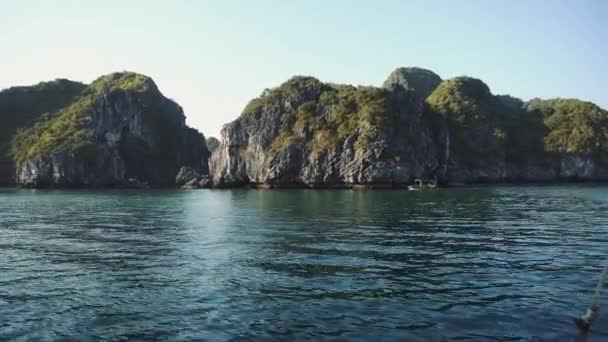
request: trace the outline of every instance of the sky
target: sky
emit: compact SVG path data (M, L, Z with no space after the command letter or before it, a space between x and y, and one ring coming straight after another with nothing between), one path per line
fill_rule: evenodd
M125 70L143 73L153 78L165 96L174 99L183 107L189 124L209 136L218 136L222 125L237 118L249 100L259 95L264 89L278 86L293 75L308 75L330 82L380 86L392 70L400 66L417 66L431 69L445 79L465 75L480 78L497 94L509 94L522 98L578 97L608 109L608 0L510 0L417 1L395 0L332 0L283 1L279 0L234 1L176 0L170 1L138 0L72 1L0 0L0 89L60 78L89 82L102 75Z

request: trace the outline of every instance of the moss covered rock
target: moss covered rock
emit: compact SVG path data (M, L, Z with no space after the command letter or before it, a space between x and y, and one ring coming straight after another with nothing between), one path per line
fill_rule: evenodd
M70 103L42 118L26 129L19 130L13 139L12 154L17 170L17 182L24 186L40 187L51 186L119 186L134 181L156 185L172 185L181 166L190 166L206 174L208 153L203 135L185 125L185 117L180 106L163 96L150 78L140 74L124 72L101 77L88 86Z
M14 172L14 165L11 153L11 141L19 131L32 126L37 122L45 120L53 113L72 102L86 88L85 84L62 79L58 79L50 82L42 82L33 86L24 86L8 88L0 92L0 135L0 185L6 185L13 182Z
M384 88L329 84L310 77L293 77L278 87L267 90L259 97L251 101L239 119L225 126L222 132L222 142L212 161L213 178L217 186L227 186L249 183L277 186L349 186L355 184L366 184L405 185L415 176L429 175L437 167L431 147L430 134L424 135L429 130L419 125L423 106L422 99L413 92L404 90L394 91ZM413 136L420 138L417 142L412 141Z
M240 117L223 128L220 145L211 162L214 183L218 186L253 184L269 187L294 186L325 187L366 185L400 187L418 178L437 178L445 183L469 183L523 181L608 180L608 170L601 162L606 159L605 111L592 104L560 100L524 102L508 95L495 95L483 81L469 77L458 77L444 81L431 71L418 68L401 68L393 72L382 88L331 84L322 82L312 77L295 77L275 88L269 89L249 103Z

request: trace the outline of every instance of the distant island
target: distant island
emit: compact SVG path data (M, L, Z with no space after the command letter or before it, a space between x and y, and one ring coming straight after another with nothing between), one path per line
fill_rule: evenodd
M0 184L39 188L50 187L146 187L181 186L188 188L256 186L261 187L356 187L401 188L413 183L414 179L436 179L443 185L488 183L596 181L608 181L608 112L592 103L574 99L533 100L526 102L507 95L494 95L486 84L479 79L464 77L443 80L430 70L411 67L396 69L380 88L323 83L312 77L297 76L251 100L238 118L223 127L220 139L209 138L185 124L185 116L179 105L163 96L150 78L136 73L126 72L103 76L88 85L67 80L58 80L27 87L8 88L0 93Z

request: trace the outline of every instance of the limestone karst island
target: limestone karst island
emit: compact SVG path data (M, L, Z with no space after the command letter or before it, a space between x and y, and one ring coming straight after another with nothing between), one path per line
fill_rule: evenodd
M500 342L608 342L608 0L461 1L439 0L260 0L156 0L50 1L36 0L0 1L0 342Z
M35 188L90 187L159 187L182 186L191 188L256 186L329 188L340 187L399 188L413 184L416 179L436 180L443 185L486 183L608 181L608 112L593 103L570 98L520 100L512 96L494 94L482 80L464 76L444 80L432 71L416 67L402 67L393 71L379 87L325 83L313 77L296 76L252 99L235 120L223 126L219 143L214 137L206 141L203 134L185 124L185 115L180 105L164 96L151 78L137 73L123 72L102 76L88 84L62 79L3 90L0 94L0 152L2 156L0 178L1 184Z

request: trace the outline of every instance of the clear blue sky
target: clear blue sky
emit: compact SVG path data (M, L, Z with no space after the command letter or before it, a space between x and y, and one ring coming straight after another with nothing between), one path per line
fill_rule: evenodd
M136 71L153 77L165 95L176 100L183 106L190 124L208 135L217 135L223 124L236 118L249 99L295 75L313 75L324 81L379 86L392 70L399 66L420 66L432 69L444 78L465 75L481 78L497 93L506 93L526 99L533 97L578 97L608 108L608 1L603 0L427 1L316 0L298 1L265 0L251 1L142 1L64 1L0 0L0 88L31 84L60 77L89 82L102 74L125 70Z

